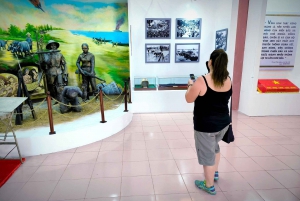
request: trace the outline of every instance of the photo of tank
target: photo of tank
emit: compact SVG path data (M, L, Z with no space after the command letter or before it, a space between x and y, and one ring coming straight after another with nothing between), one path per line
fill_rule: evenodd
M175 44L175 63L190 62L199 62L200 48L200 43L192 43L190 44Z

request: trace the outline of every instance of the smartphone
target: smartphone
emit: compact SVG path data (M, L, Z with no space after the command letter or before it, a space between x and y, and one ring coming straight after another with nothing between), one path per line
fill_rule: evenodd
M195 81L195 77L194 74L190 74L190 76L191 80Z

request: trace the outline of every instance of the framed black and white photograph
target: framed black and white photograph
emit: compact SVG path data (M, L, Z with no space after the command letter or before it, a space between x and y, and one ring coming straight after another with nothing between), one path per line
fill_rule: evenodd
M228 28L216 31L215 47L215 49L223 49L225 52L227 49L227 41L228 29L226 29Z
M200 18L190 19L180 18L176 18L176 39L200 39L201 37L201 29L202 19Z
M145 21L145 27L146 39L170 39L171 37L171 18L146 18Z
M170 44L145 44L145 63L170 63Z
M180 63L185 62L191 63L195 62L199 62L200 56L200 43L188 43L184 44L175 44L175 63Z

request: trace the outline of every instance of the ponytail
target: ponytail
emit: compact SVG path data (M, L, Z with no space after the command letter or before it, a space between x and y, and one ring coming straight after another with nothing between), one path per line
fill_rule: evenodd
M224 83L227 78L229 74L228 70L227 72L228 57L225 51L221 49L216 49L218 50L214 50L211 55L210 58L212 61L213 72L212 73L212 77L214 84L216 87L220 87L224 86Z

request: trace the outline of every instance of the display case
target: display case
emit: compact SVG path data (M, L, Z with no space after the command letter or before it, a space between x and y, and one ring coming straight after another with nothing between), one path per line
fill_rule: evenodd
M157 78L158 84L158 90L186 90L187 88L188 80L191 78L188 76L183 77L177 76L179 77L159 77Z
M152 90L156 90L156 77L135 77L134 80L134 90L137 91Z

